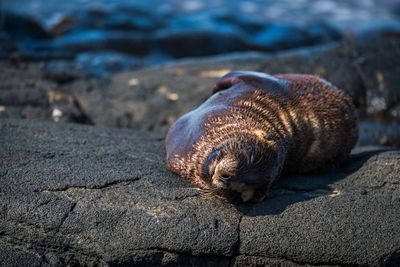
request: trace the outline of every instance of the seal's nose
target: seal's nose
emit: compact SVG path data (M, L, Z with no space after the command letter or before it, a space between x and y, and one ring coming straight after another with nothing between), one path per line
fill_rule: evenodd
M232 181L231 178L232 177L221 175L220 174L219 179L222 183L223 181L223 183L226 187L230 187Z

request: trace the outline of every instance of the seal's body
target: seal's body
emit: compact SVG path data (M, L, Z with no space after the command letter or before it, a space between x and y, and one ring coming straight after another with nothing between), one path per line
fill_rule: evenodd
M346 159L358 137L358 128L356 112L351 99L328 82L316 76L292 74L270 76L266 74L253 72L232 72L219 79L215 87L214 93L209 99L176 121L167 134L166 144L168 167L171 171L189 179L193 184L221 198L231 202L248 201L257 202L263 200L271 185L282 172L293 173L302 173L332 167Z

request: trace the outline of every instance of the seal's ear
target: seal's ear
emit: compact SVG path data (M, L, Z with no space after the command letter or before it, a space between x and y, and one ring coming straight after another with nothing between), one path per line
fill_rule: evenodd
M240 83L241 81L239 78L240 74L244 73L239 71L234 71L232 72L231 72L218 79L214 87L213 93L227 89L231 87L235 84Z
M237 84L243 83L250 86L257 88L263 88L270 87L274 88L283 86L282 85L279 79L267 74L259 72L245 71L234 71L225 75L218 80L215 85L213 92L213 94L219 91L223 90L228 89Z

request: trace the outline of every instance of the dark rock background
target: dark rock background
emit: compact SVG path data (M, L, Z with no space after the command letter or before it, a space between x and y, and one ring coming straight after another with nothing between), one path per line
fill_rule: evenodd
M2 0L0 9L0 266L133 265L269 266L328 265L400 266L400 87L400 4L396 1L336 1L330 0L284 1L195 1L161 0L138 1L86 1ZM317 74L351 95L360 115L360 138L348 161L338 169L312 175L283 177L275 186L269 199L255 205L231 205L204 194L165 168L164 135L176 119L209 97L216 79L232 70L249 70L266 72L271 74L292 72Z

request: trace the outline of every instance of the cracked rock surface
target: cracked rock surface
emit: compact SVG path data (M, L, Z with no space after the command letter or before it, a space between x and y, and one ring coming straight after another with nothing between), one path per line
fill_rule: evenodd
M63 265L112 265L117 264L237 266L292 265L350 265L395 266L400 263L400 150L358 149L341 168L317 175L283 177L274 187L270 198L255 205L245 204L237 206L222 202L197 190L187 181L165 170L164 135L157 133L95 126L16 119L0 119L0 265L58 266Z

